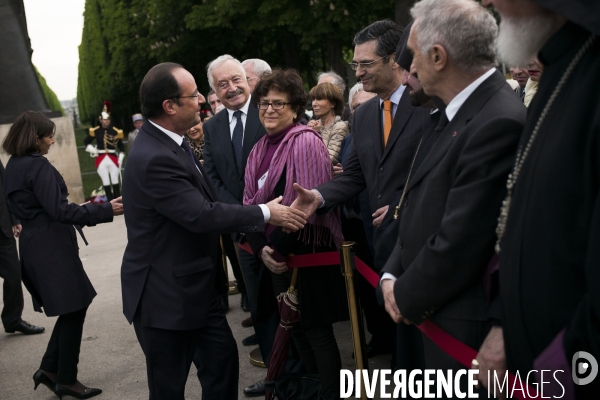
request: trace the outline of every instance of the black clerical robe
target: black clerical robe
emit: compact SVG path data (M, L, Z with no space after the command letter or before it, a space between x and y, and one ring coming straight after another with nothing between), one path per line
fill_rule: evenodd
M573 355L579 351L586 351L600 361L600 76L600 40L596 39L567 80L546 117L532 146L515 187L500 257L500 297L503 308L502 324L509 369L523 373L535 369L566 369L562 375L564 390L575 389L579 399L598 398L600 378L585 386L574 386L570 369ZM527 123L519 146L525 147L545 106L576 54L591 36L590 32L573 23L569 22L547 41L539 55L544 68L538 91L530 106ZM553 380L549 373L544 380ZM546 386L544 396L550 394Z

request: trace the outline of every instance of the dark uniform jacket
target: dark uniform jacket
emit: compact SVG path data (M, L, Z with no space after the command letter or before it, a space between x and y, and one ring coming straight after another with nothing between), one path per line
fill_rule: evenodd
M124 135L123 131L111 125L106 129L99 126L89 129L88 136L84 140L84 145L91 144L96 139L98 150L115 150L118 148L119 152L124 152L124 146L123 141Z
M113 220L113 211L110 203L95 205L88 203L82 206L67 201L68 194L66 185L60 173L39 153L11 157L6 168L4 187L11 211L21 222L23 228L19 241L23 283L32 295L35 311L41 311L41 306L49 317L77 311L88 306L96 294L84 270L78 254L78 247L75 230L72 224L92 226Z

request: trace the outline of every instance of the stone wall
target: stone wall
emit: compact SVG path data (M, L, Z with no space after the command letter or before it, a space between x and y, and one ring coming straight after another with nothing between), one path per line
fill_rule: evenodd
M80 204L84 202L84 196L74 130L72 121L70 117L58 117L51 120L56 124L55 143L50 149L48 155L46 156L51 163L62 175L66 183L69 192L68 201ZM0 125L0 143L2 143L10 128L9 124ZM6 167L9 157L3 150L0 150L0 159Z

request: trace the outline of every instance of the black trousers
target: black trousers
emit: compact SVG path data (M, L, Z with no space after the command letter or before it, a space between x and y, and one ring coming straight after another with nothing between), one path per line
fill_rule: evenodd
M222 234L221 236L225 253L231 264L232 270L235 278L237 282L237 287L240 293L245 294L247 293L246 286L243 273L240 266L240 262L238 256L231 234Z
M207 325L203 328L190 330L169 330L142 326L140 312L136 315L133 321L136 334L146 358L147 372L150 400L184 400L185 387L192 360L198 369L198 375L202 388L202 399L218 399L228 400L237 399L237 395L239 375L239 364L237 346L220 305L220 296L215 296L212 301Z
M5 328L17 323L21 318L24 305L23 294L21 280L21 267L19 261L14 237L7 237L0 232L0 277L4 280L3 285L3 300L4 306L1 315L2 322Z
M341 366L341 358L335 337L332 325L315 326L310 328L303 326L301 322L297 322L292 329L292 338L298 352L305 368L308 373L319 375L323 388L323 394L325 399L335 399L339 398L339 383ZM291 273L289 270L282 274L271 274L272 278L274 293L276 295L286 291L289 287L291 282Z
M242 249L238 249L239 259L246 284L246 290L248 297L250 312L262 357L267 367L268 364L275 334L279 320L278 315L274 315L272 319L264 322L258 322L257 319L260 263L253 254L251 254Z
M67 314L60 315L56 322L49 342L41 363L40 369L47 372L58 374L57 383L64 385L71 385L76 383L77 377L80 348L82 337L83 326L87 310L87 306L86 308Z

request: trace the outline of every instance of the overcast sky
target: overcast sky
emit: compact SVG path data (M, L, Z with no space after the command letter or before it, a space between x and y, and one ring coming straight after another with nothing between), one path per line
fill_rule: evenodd
M46 80L48 85L56 94L60 100L69 100L76 97L78 66L79 59L78 52L78 47L81 41L83 22L84 0L24 0L27 21L28 31L33 51L32 61Z

